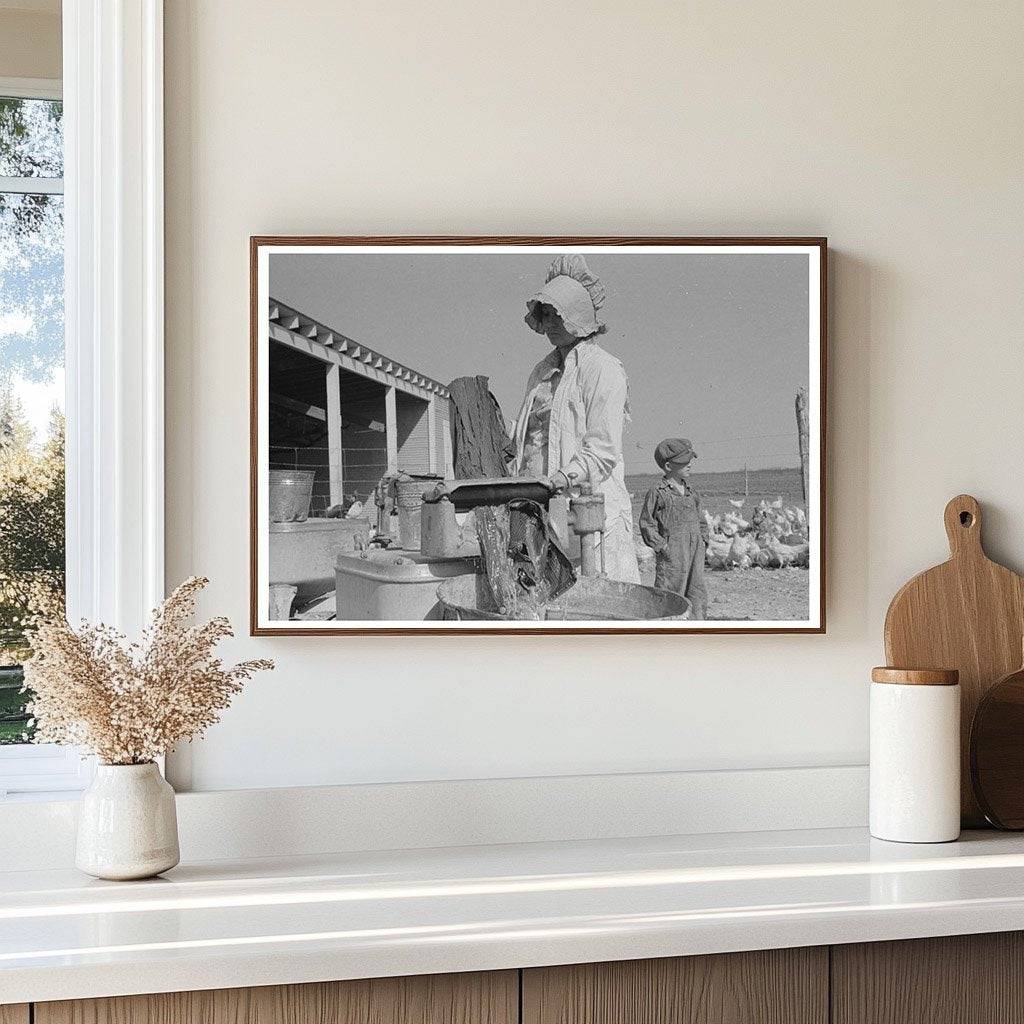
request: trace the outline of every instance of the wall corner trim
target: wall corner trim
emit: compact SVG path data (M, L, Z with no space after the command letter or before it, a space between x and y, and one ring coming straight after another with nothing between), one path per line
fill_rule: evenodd
M164 593L164 448L163 53L163 0L124 4L108 0L65 0L63 5L65 138L66 251L67 483L68 616L72 621L85 616L136 634Z

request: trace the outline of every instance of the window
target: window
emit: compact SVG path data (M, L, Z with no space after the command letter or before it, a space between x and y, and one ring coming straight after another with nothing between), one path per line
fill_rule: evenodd
M0 82L0 792L79 787L81 776L75 753L50 746L25 746L32 739L32 722L26 711L20 664L30 652L24 628L31 615L63 612L65 581L64 347L64 258L63 109L51 86L19 88L16 96Z
M31 527L32 553L20 566L58 599L63 588L68 617L104 623L137 636L149 612L163 596L163 252L162 0L117 4L62 0L63 82L0 79L0 98L15 101L0 143L4 160L0 175L0 368L14 384L10 392L44 429L33 435L29 457L44 458L52 397L66 393L66 463L63 478L54 468L59 441L50 444L49 483L32 491L34 515L21 517ZM9 742L0 746L0 799L32 799L85 786L92 766L75 751L21 742L29 726L11 680L18 672L9 655L0 685L0 712ZM18 624L12 621L0 649L10 650L18 639ZM64 535L58 529L64 492L68 495ZM15 281L30 300L14 303Z

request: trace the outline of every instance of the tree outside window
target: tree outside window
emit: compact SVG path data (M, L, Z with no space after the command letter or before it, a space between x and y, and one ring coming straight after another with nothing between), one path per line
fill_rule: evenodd
M30 741L33 727L26 713L20 665L30 653L25 629L35 615L63 614L65 566L63 279L63 153L62 108L60 101L0 97L0 745Z

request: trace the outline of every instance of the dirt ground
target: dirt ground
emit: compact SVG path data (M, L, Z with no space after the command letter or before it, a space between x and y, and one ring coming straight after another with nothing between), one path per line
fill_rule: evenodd
M709 597L708 614L710 619L739 620L805 620L809 613L809 573L807 569L794 568L768 569L758 567L745 570L710 571L706 573L707 588Z
M809 573L807 569L792 568L770 569L757 567L749 569L705 570L709 620L805 620L809 613ZM652 562L648 565L641 565L641 579L644 584L653 585L654 567Z

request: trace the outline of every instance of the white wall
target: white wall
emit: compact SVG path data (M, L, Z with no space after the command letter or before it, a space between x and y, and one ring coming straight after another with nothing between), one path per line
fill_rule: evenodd
M253 684L192 756L193 785L200 789L531 774L858 763L866 759L866 679L881 655L881 624L889 596L910 574L946 556L941 510L949 496L967 490L984 501L989 552L1020 569L1024 563L1024 401L1024 305L1021 288L1024 223L1024 5L959 2L622 3L364 2L249 0L167 0L168 476L168 582L202 571L214 580L205 608L247 622L247 237L253 233L827 234L831 242L828 635L820 637L238 639L229 653L276 657L278 672Z
M5 1L0 3L0 77L60 79L62 74L60 2L55 0L28 10L20 8L19 0Z

